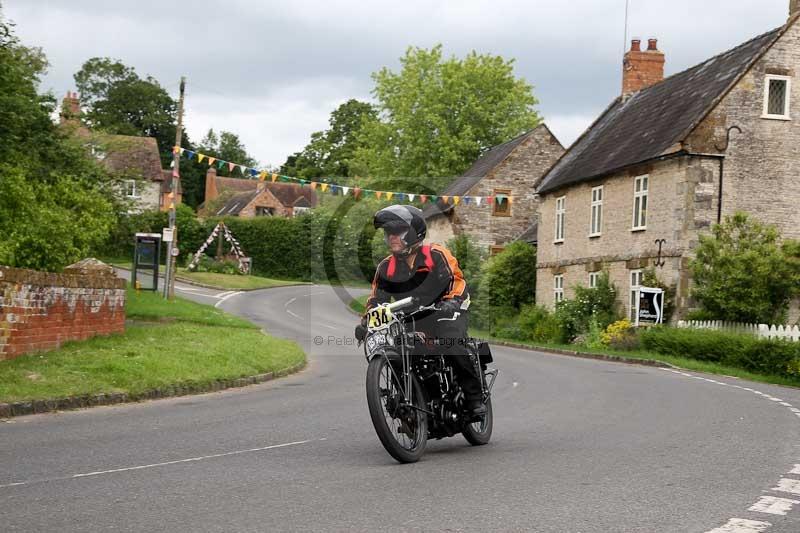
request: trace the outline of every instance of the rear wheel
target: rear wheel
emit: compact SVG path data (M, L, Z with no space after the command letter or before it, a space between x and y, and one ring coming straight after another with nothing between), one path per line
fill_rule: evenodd
M465 424L462 434L469 443L474 446L483 445L487 444L490 440L493 428L493 413L491 400L491 396L486 403L486 412L480 420L475 422Z
M401 383L401 374L395 367L394 371L385 357L377 356L370 361L367 371L366 384L367 401L371 418L379 439L389 454L398 461L404 463L417 462L424 452L427 441L427 414L419 409L425 409L425 402L421 385L414 375L412 380L413 404L417 409L407 405L400 405L406 402L402 391L405 387Z

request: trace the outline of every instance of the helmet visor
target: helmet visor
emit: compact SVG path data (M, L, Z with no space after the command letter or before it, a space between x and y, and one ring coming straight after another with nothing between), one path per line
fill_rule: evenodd
M392 242L394 242L399 238L403 245L403 246L407 246L408 242L406 238L409 232L409 228L406 226L384 226L384 239L387 245L391 246Z

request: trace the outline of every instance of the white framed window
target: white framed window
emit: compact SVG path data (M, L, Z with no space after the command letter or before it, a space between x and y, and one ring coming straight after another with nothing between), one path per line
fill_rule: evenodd
M600 272L593 272L589 273L589 287L592 288L597 288L598 280L599 280Z
M564 275L554 275L554 305L564 300Z
M642 284L643 274L643 270L632 270L630 273L630 310L629 314L631 321L635 321L640 288Z
M137 190L137 184L135 180L125 180L124 185L125 196L129 198L140 198Z
M293 208L293 216L299 216L305 214L310 211L310 207L299 207L299 206Z
M602 232L602 219L603 213L602 209L603 205L603 186L599 186L597 187L593 187L591 191L591 219L589 236L591 237L600 236Z
M649 175L635 177L634 184L634 193L633 216L632 230L642 230L646 229L648 201Z
M565 196L561 196L556 199L555 235L554 243L564 242L565 228Z
M762 118L786 120L790 120L789 106L790 102L791 80L790 76L772 75L767 75L765 79L764 97L764 101Z

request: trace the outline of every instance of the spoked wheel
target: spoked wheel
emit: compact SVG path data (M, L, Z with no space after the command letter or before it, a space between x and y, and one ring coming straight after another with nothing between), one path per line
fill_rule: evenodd
M403 393L404 387L401 381L401 374L397 369L393 370L386 357L377 356L369 363L366 380L366 389L369 412L377 434L384 447L393 458L402 463L417 462L424 452L427 441L427 413L403 404L405 400ZM413 404L422 410L425 406L422 388L415 376L412 381L413 393Z
M487 444L490 440L492 434L493 424L493 415L491 397L486 401L486 414L478 421L465 424L462 434L471 445L475 446Z

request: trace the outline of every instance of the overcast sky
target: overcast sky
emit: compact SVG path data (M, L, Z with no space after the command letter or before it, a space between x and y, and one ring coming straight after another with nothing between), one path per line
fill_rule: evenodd
M176 97L180 75L187 76L187 127L190 137L198 142L209 128L237 132L251 154L264 165L281 165L288 155L303 148L313 131L325 129L330 111L349 98L369 100L372 87L371 73L386 65L395 70L407 46L429 47L442 42L446 55L463 56L471 50L516 59L515 73L534 85L540 113L565 146L571 143L620 91L626 0L407 0L401 1L355 0L135 0L0 0L5 17L17 23L17 35L28 45L42 46L52 66L41 87L60 96L75 88L72 76L90 56L113 57L135 68L141 76L152 75ZM630 0L629 37L657 37L666 57L666 74L675 73L786 22L789 0Z

